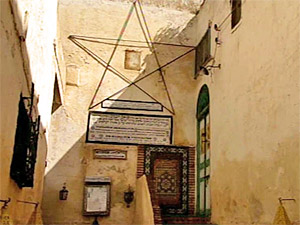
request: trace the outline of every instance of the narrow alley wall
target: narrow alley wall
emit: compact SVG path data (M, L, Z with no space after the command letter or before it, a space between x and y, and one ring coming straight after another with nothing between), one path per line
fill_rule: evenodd
M208 84L210 96L211 158L211 185L212 222L219 224L272 224L279 203L277 198L295 198L296 202L291 201L284 204L291 221L299 221L299 195L300 191L299 176L299 73L300 66L299 33L299 1L242 1L242 9L241 20L235 28L231 30L230 1L207 1L201 6L197 19L198 23L197 36L199 42L206 30L208 21L219 26L221 32L217 32L212 26L212 55L216 54L214 65L221 64L221 69L212 69L212 76L198 76L198 91L203 84ZM217 36L221 44L218 47L214 41Z
M0 175L1 179L0 192L0 199L4 200L11 199L8 205L8 212L14 224L27 224L34 211L34 205L21 203L17 200L40 203L37 209L40 216L41 214L40 209L41 207L43 182L45 167L45 162L48 144L48 136L52 104L55 72L57 72L54 56L53 44L56 37L57 1L12 1L4 0L0 2L1 14L1 74L0 78L1 92L0 99L1 117L0 122L1 126L0 161ZM20 188L17 185L10 177L10 168L14 149L16 128L17 126L18 108L21 92L24 97L30 97L31 91L31 82L35 83L35 92L33 108L33 113L34 121L39 114L41 117L38 139L38 146L34 177L34 184L33 188L26 187Z
M90 5L88 1L60 1L59 16L62 40L67 73L67 83L65 97L65 105L53 113L50 137L50 150L48 154L48 166L46 171L43 210L45 223L62 224L70 223L90 224L95 218L83 216L84 179L88 176L109 176L112 180L111 207L110 216L98 218L101 224L132 224L135 208L135 200L128 209L122 196L130 184L135 191L137 163L137 146L122 145L85 144L88 113L88 107L102 75L104 68L82 49L75 45L68 37L72 35L78 35L78 41L87 48L107 62L114 47L115 46L92 41L81 40L79 36L87 38L92 37L117 38L128 14L131 4L110 1L94 2ZM156 45L159 61L163 65L189 51L186 55L163 69L166 81L175 110L173 144L182 145L195 145L195 110L193 106L198 97L191 90L195 90L196 84L193 79L194 63L193 65L194 54L193 47L195 42L192 29L194 21L193 15L186 11L175 11L170 9L148 6L143 7L148 26L153 39L157 41L186 45L191 47L166 46ZM129 43L120 43L111 64L132 81L137 79L157 68L155 58L148 48L135 13L134 11L122 38L145 42L135 44L143 47L120 46ZM138 83L140 86L166 106L171 108L161 79L157 71L154 75ZM126 83L108 71L99 92L96 97L95 102L100 101L124 87ZM101 160L92 158L94 149L114 149L127 151L127 160ZM141 52L142 58L142 69L138 71L124 69L125 50L133 50ZM147 101L154 100L132 86L114 98ZM69 193L68 201L60 201L57 194L65 182ZM126 112L147 114L172 115L165 108L163 112L147 112L123 110L117 112ZM92 109L106 111L100 107ZM113 45L116 41L110 41Z

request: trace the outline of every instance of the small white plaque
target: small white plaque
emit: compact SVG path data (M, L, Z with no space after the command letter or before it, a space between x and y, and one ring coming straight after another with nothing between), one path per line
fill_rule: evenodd
M95 149L94 152L94 158L97 159L121 159L123 160L127 159L127 151L117 150L107 150Z
M153 111L163 111L163 108L161 104L157 102L138 101L125 100L113 99L107 99L102 102L101 105L102 108L121 109L134 110Z

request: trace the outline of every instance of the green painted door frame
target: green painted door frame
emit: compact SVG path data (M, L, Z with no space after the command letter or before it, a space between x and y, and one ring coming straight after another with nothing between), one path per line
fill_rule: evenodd
M209 172L210 160L208 152L208 145L209 141L208 139L209 133L208 135L209 113L209 94L207 85L203 85L200 91L198 99L197 110L197 187L196 208L196 212L197 216L204 217L210 217L211 213L211 209L209 205L207 208L207 201L210 201L210 195L208 187L208 182L210 178Z

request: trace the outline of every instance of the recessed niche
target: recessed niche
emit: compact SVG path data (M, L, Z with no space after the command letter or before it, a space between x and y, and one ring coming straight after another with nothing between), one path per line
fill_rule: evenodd
M80 84L80 69L77 65L73 64L70 64L66 66L66 74L67 72L66 80L66 84L68 85L75 86L79 86Z
M140 51L132 50L125 50L125 57L124 68L126 69L139 71L141 68L141 53Z

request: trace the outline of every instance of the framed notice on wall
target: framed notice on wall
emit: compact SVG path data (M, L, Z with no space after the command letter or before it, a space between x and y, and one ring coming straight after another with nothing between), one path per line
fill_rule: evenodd
M110 178L106 177L99 177L92 178L94 177L88 177L90 178L86 178L85 182L84 193L84 200L83 215L88 216L100 216L109 215L110 211L110 182L111 182Z
M86 136L86 142L91 143L99 143L122 144L154 144L167 145L172 144L172 131L173 123L172 116L160 115L153 115L135 114L123 113L101 112L90 112L89 114L87 131Z

